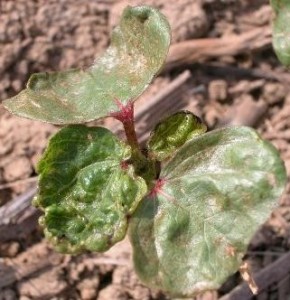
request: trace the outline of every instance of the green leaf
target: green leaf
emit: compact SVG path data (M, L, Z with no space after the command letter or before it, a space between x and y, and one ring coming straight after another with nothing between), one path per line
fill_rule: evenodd
M273 23L273 46L276 53L279 59L282 63L288 67L290 66L290 0L270 0L271 4L275 12L275 17Z
M201 120L190 112L186 111L175 113L175 114L166 118L159 123L151 134L148 144L149 156L157 160L161 161L173 155L174 152L179 148L187 141L194 137L203 133L207 130L206 126L201 122Z
M162 66L167 54L170 42L170 27L164 16L155 9L145 6L140 7L128 7L124 10L120 24L113 32L111 45L104 54L87 70L73 70L56 73L41 73L32 75L28 82L26 89L14 97L4 101L4 106L11 112L21 116L57 124L69 124L86 122L107 116L112 112L117 111L116 99L125 104L132 101L142 93Z
M52 241L58 251L69 253L75 253L87 250L92 251L105 251L117 242L123 239L127 230L128 218L134 211L140 201L146 193L147 187L143 179L134 175L133 167L126 162L130 157L130 147L120 142L109 130L100 127L92 128L79 125L74 125L63 129L50 140L49 145L43 157L38 164L39 182L39 192L34 204L40 207L45 213L40 222L44 227L46 237Z
M191 296L201 292L217 288L226 280L228 276L237 271L250 240L257 228L266 220L282 192L286 182L286 174L284 165L280 158L277 150L269 143L263 140L251 129L245 127L221 129L199 136L184 144L171 160L167 163L161 172L160 177L150 195L142 201L131 220L129 230L131 240L134 250L134 258L135 268L141 279L150 287L160 289L177 297L184 296Z

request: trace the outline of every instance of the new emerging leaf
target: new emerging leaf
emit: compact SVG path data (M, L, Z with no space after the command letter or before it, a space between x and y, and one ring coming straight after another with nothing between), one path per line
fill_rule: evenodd
M120 24L113 32L111 45L104 54L87 70L73 70L55 73L41 73L32 75L27 84L27 88L14 97L4 101L4 106L13 113L25 117L57 124L69 124L82 123L104 117L117 110L116 99L124 104L135 99L142 93L162 66L167 54L170 42L170 27L165 17L156 9L145 6L139 7L128 7L124 10Z
M196 295L201 292L218 288L232 274L238 270L250 239L259 226L266 220L281 194L286 182L286 174L284 165L276 149L269 143L263 140L251 129L245 127L221 129L198 136L185 143L165 165L155 188L139 206L134 214L129 227L130 238L134 249L134 258L135 268L140 278L151 287L160 289L176 297Z
M191 139L196 136L206 132L207 128L201 121L201 120L189 111L182 111L174 114L166 118L159 123L151 134L148 143L148 149L150 157L157 160L162 161L173 155L175 151L181 147L185 142Z
M135 176L133 167L125 161L130 158L130 147L119 141L109 130L100 127L92 128L79 125L74 125L61 130L52 138L46 151L38 166L39 180L39 191L34 203L42 209L45 213L40 222L43 226L46 237L51 240L57 250L66 253L76 253L86 251L105 251L117 242L123 239L127 231L128 217L132 214L147 191L146 183L141 177Z

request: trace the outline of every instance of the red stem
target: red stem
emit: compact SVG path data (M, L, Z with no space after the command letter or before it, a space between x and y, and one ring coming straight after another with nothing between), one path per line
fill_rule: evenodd
M134 121L130 122L124 122L123 124L126 136L128 142L132 148L132 149L136 149L136 150L140 151L139 143L138 142L136 133L134 123Z
M134 150L141 153L135 129L134 120L134 106L132 101L128 102L125 106L120 100L116 99L115 102L119 109L119 111L111 113L111 116L115 118L123 123L124 128L128 143L129 143L133 150Z
M138 142L134 124L134 107L131 101L124 105L121 101L115 100L116 105L118 106L119 110L116 112L111 113L111 116L122 122L125 132L128 144L132 147L132 155L131 157L133 165L134 165L136 174L141 176L145 179L148 184L152 184L151 183L152 178L155 178L156 174L155 166L154 162L148 160L142 152ZM124 164L122 167L126 167Z

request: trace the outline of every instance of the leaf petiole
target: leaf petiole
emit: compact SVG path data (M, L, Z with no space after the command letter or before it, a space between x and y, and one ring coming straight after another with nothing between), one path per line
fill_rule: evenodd
M155 165L155 161L151 160L144 155L138 142L137 136L135 128L134 115L134 103L130 101L124 105L120 100L116 99L115 102L119 109L119 111L111 113L110 115L121 122L122 122L128 143L131 147L132 151L131 161L134 166L137 175L141 175L149 185L152 185L151 181L155 178L156 174Z

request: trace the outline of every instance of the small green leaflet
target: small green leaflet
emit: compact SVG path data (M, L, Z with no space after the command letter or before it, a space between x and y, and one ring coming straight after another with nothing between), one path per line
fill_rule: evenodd
M276 53L279 59L285 66L290 67L290 0L272 0L270 1L275 13L275 17L273 23L273 46Z
M134 175L133 167L125 162L130 158L131 148L119 141L109 130L100 127L92 128L80 125L74 125L62 129L50 140L48 148L39 163L37 171L39 175L39 192L34 204L44 210L44 216L40 218L40 223L44 228L45 235L55 246L56 250L67 253L76 253L86 251L105 251L117 242L123 239L126 233L128 224L128 218L134 211L139 203L147 192L147 186L143 179Z
M180 147L187 141L194 137L203 133L207 130L206 126L201 122L199 118L194 115L190 112L186 111L182 111L174 114L166 118L159 123L156 127L152 133L148 142L148 146L149 156L157 160L162 161L173 155L176 150Z
M124 10L120 24L113 32L111 45L103 55L87 70L74 70L52 73L41 73L32 75L27 84L27 88L14 97L4 101L4 106L12 113L29 118L56 124L69 124L82 123L108 116L111 112L118 111L116 100L125 104L139 96L147 87L164 63L170 43L170 27L165 17L156 9L145 6L138 7L128 7Z
M276 149L269 143L262 140L254 130L245 127L216 130L196 137L185 143L165 165L161 171L160 177L153 192L139 205L130 222L129 232L134 251L134 261L136 271L145 284L153 288L161 289L175 297L192 296L205 291L218 288L232 274L238 270L250 239L259 226L266 220L282 193L286 182L286 174L284 165Z

